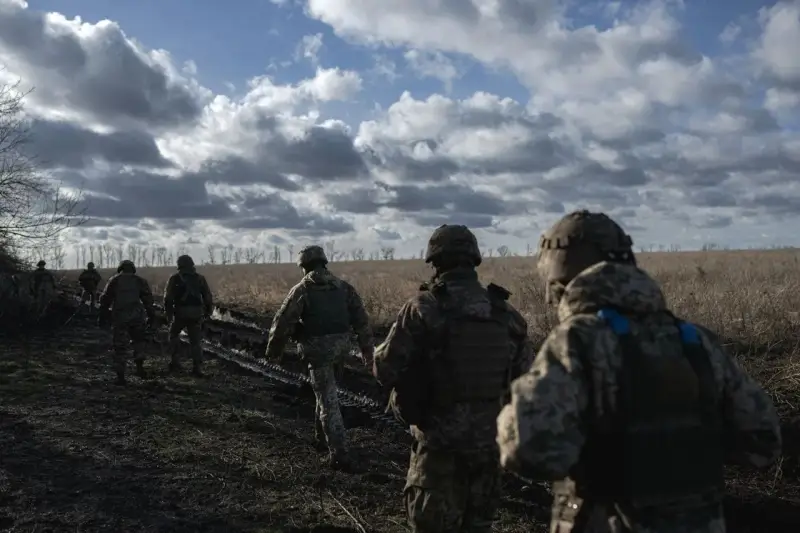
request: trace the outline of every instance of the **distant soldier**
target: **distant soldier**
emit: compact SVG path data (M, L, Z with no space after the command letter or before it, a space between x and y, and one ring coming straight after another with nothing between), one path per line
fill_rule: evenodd
M112 328L114 355L114 366L117 376L117 384L126 385L125 370L130 348L133 347L133 358L135 362L137 375L141 378L145 378L144 361L144 352L146 344L146 330L154 318L153 297L149 284L145 279L137 275L134 263L129 260L123 260L119 265L117 273L109 279L100 298L100 315L98 321L101 326L105 325L110 318Z
M40 319L47 310L56 292L56 285L55 278L51 272L45 268L46 264L45 260L40 260L37 264L37 269L32 273L33 283L33 290L35 305L35 316Z
M349 352L351 328L355 331L364 363L371 366L374 349L369 321L361 299L354 287L332 274L326 267L328 261L322 248L318 246L307 246L300 251L297 262L305 274L301 281L291 289L274 318L270 331L265 356L270 361L281 361L287 340L291 337L299 340L300 356L308 365L316 400L315 425L315 440L318 447L324 446L326 439L329 452L329 462L332 467L347 469L354 466L349 456L345 430L337 396L336 374L343 366L345 358Z
M529 372L512 383L512 398L497 420L502 465L536 479L554 481L551 532L724 533L726 529L722 508L724 489L723 465L725 461L765 468L781 454L781 436L777 414L767 393L730 358L713 332L679 319L669 311L658 283L636 265L631 238L605 214L577 211L565 216L544 234L540 242L538 268L546 283L547 302L556 306L560 323L548 336Z
M373 373L382 385L391 389L390 406L398 419L410 426L414 440L404 492L404 500L409 524L415 533L439 533L460 531L489 532L499 503L501 473L496 442L496 419L506 398L510 381L527 370L533 356L526 320L506 301L511 293L497 285L482 286L475 269L482 261L476 238L466 226L444 225L434 231L428 243L425 261L433 265L436 273L430 282L422 285L420 292L402 307L386 339L376 350Z
M164 304L166 319L170 323L169 332L169 344L171 353L170 372L177 372L181 370L179 358L180 348L180 334L185 328L190 344L190 350L193 363L193 374L202 378L202 325L204 318L210 317L213 311L213 298L206 279L196 271L193 259L188 255L182 255L177 260L178 271L170 277L166 286L164 296Z
M94 311L96 302L98 297L98 287L102 279L93 262L89 262L86 269L82 271L79 277L79 283L83 289L81 297L81 304L85 303L88 298L91 310Z

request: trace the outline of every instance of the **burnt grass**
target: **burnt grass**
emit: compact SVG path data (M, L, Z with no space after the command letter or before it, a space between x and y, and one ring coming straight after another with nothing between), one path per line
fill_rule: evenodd
M97 329L89 318L79 315L66 327L50 333L32 332L28 341L0 337L0 531L231 532L408 532L401 497L408 460L410 437L376 422L355 408L343 408L351 448L361 468L354 474L327 469L313 443L313 396L309 389L276 384L224 361L209 359L205 364L206 378L166 375L167 358L153 342L147 355L150 378L142 380L130 373L128 387L115 386L110 364L110 331ZM796 421L784 426L785 452L781 467L758 473L730 469L727 508L730 532L800 531L800 516L797 461L800 439ZM504 532L545 531L550 502L545 488L508 477L494 530ZM375 386L357 362L349 364L343 384L349 389L375 393Z

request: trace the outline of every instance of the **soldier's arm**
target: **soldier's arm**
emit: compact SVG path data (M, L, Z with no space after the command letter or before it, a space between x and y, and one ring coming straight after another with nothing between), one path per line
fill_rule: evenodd
M112 276L108 281L99 299L100 303L101 309L109 309L114 300L116 291L117 278Z
M348 299L347 301L350 318L350 322L357 337L359 347L362 352L372 350L373 346L373 337L368 315L364 307L362 299L355 289L349 284L345 284Z
M756 467L765 467L774 463L781 454L782 440L779 419L772 400L766 392L753 378L746 374L720 344L714 335L702 330L705 335L704 344L710 355L721 369L723 378L722 399L723 413L726 426L725 442L728 462Z
M173 274L169 279L165 287L163 299L165 314L169 317L174 314L174 306L175 304L174 297L177 281L177 276Z
M201 290L206 314L210 315L213 311L214 303L213 296L207 281L205 277L201 275L200 279L201 283Z
M562 324L552 332L536 356L529 371L513 382L511 388L511 401L503 409L497 419L497 440L500 450L500 460L503 467L536 479L549 480L563 479L578 461L585 439L582 419L588 404L587 388L583 375L584 370L577 354L586 345L574 329Z
M401 308L395 321L391 328L387 337L375 350L373 369L373 374L380 384L387 388L392 387L420 350L424 344L427 327L424 321L422 307L419 299L413 299L405 304Z
M139 297L142 303L148 311L148 312L152 312L154 300L151 288L148 282L143 278L139 278L140 282Z
M519 312L512 308L512 317L510 325L512 341L514 342L515 349L512 361L511 378L513 380L527 372L530 368L536 355L533 344L528 335L528 324Z
M302 316L306 301L305 294L305 289L301 283L292 289L286 297L274 318L270 329L268 342L265 357L268 359L276 359L281 356L288 340Z

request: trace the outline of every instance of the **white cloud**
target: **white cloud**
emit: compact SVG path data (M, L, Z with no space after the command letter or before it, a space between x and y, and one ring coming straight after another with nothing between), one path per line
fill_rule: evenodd
M316 33L318 34L304 36L299 44L297 53L304 58L309 60L315 65L319 63L318 55L323 46L323 37L321 33Z
M432 78L440 80L444 85L447 92L451 92L453 81L460 77L460 73L450 59L445 56L440 52L436 51L432 52L413 49L406 52L404 58L412 70L420 76Z

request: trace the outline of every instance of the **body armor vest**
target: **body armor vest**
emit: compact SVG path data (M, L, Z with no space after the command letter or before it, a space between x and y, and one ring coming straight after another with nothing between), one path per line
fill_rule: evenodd
M616 504L637 514L637 510L701 507L720 503L724 489L724 449L721 406L711 363L694 326L676 319L676 327L680 332L684 357L643 355L630 331L628 319L613 310L603 309L598 314L614 331L619 339L623 360L619 378L618 411L591 430L575 476L578 495L587 500Z
M434 406L444 408L460 403L496 401L500 403L508 387L511 367L509 317L504 300L488 290L492 310L489 317L474 315L463 309L448 309L446 294L436 297L445 318L439 358L433 369L434 383Z
M117 274L116 283L116 288L114 300L111 308L116 311L132 309L143 305L140 300L141 284L138 277L134 274L126 273Z
M201 288L199 275L196 272L184 273L183 272L178 274L179 281L176 288L175 307L202 307L204 303L203 294Z
M304 336L313 337L334 334L341 334L350 332L350 318L346 290L334 284L325 285L308 285L306 293L308 303L302 316L302 328Z

